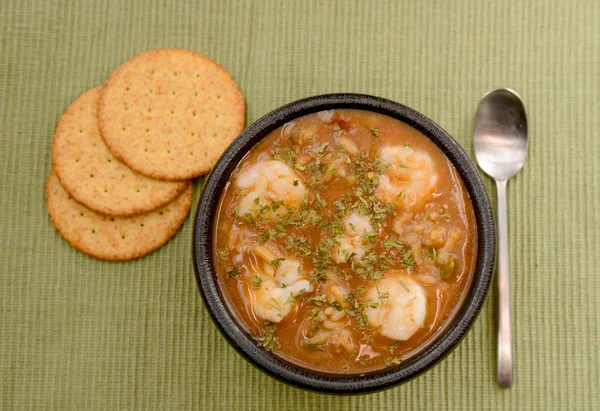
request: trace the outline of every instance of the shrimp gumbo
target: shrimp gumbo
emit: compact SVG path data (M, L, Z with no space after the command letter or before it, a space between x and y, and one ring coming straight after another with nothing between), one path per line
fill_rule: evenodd
M391 117L369 111L341 109L310 114L287 123L261 140L237 166L222 194L214 227L213 257L219 283L229 307L241 324L260 344L285 360L305 368L332 374L361 373L398 365L432 343L453 319L466 295L474 273L477 250L477 231L473 208L466 189L454 166L436 145L416 129Z

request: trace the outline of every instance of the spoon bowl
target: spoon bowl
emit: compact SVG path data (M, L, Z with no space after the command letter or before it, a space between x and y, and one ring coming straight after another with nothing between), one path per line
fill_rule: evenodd
M515 91L505 88L491 90L485 94L480 101L475 118L474 133L474 142L476 159L481 169L490 176L499 180L506 180L516 174L524 165L528 153L527 122L525 107L521 98Z

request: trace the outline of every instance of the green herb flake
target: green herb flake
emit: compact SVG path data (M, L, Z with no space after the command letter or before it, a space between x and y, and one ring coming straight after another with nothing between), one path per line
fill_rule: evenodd
M398 357L391 359L389 363L391 364L389 365L397 365L401 364L402 360Z
M258 276L259 275L254 275L252 279L253 289L254 291L260 290L263 281L262 277Z
M252 214L248 212L244 214L244 217L249 225L251 225L255 222Z
M363 359L359 361L361 362L360 363L365 366L369 366L371 363L370 364L370 360L366 359Z
M297 180L293 180L293 184L294 186L298 186L299 185L299 181Z
M280 346L280 344L275 336L276 324L269 321L265 322L266 325L258 336L255 337L256 341L260 343L264 348L270 351L278 349Z
M334 124L332 127L335 132L336 132L338 136L340 136L342 135L344 131L340 127L338 124Z
M326 302L326 296L324 295L318 295L311 297L307 300L319 306Z
M406 292L410 292L410 290L406 284L403 279L400 279L399 281L400 285L404 288Z
M376 129L375 128L371 128L370 131L373 136L378 137L380 136L380 132Z
M312 149L313 152L321 154L323 153L325 149L329 144L329 142L326 142L321 145L317 147Z
M233 278L240 274L240 271L238 267L233 267L232 269L227 272L228 276L231 278Z
M225 249L223 249L218 251L218 255L220 259L226 259L228 255L228 251Z
M432 261L435 261L437 256L437 251L436 249L432 247L426 254L428 258Z
M387 248L396 248L402 250L404 249L405 245L402 241L395 239L389 239L384 242L384 246Z
M410 249L400 256L402 257L402 264L404 264L412 267L416 264L413 258L412 257L412 253Z
M275 268L279 268L281 266L281 262L285 260L285 258L277 258L273 260L271 260L269 264Z

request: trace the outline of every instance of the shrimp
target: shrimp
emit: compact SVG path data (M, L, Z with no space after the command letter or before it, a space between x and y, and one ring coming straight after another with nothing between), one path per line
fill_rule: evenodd
M345 236L337 239L339 244L335 250L334 259L337 263L346 262L352 258L359 260L364 256L365 252L363 246L365 242L365 235L373 231L369 216L360 216L356 211L344 218L344 225L346 229Z
M365 293L365 298L373 301L365 311L369 323L372 327L379 328L379 332L386 337L402 341L410 339L424 324L427 311L427 297L422 287L410 277L405 275L393 275L380 281Z
M401 146L384 146L380 152L380 157L383 163L390 166L379 179L377 194L382 200L392 204L401 209L414 207L420 205L434 190L440 177L435 170L432 158L425 152L407 145Z
M276 282L268 278L264 279L258 291L254 291L255 295L255 302L254 309L256 314L262 319L277 323L290 313L293 305L293 298L299 293L312 291L312 287L308 280L301 280L285 288L277 286Z
M287 213L287 208L281 206L276 209L271 205L281 201L286 206L298 207L302 201L307 192L302 178L295 173L286 163L278 160L263 160L243 170L238 177L235 184L237 189L244 194L238 205L238 215L244 216L249 213L253 216L260 214L272 218L274 212L280 215ZM266 205L268 211L263 211Z
M295 259L287 259L280 261L273 252L263 246L258 246L253 250L257 256L265 265L254 275L259 278L252 290L254 297L254 303L253 307L256 315L263 319L277 323L290 313L294 302L294 297L303 292L312 292L312 286L308 280L304 278L301 262ZM273 261L279 262L276 272L272 270ZM266 270L267 266L270 270Z

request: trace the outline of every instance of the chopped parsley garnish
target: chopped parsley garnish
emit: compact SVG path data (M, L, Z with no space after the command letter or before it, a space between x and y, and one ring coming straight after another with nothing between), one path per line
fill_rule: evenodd
M255 337L256 341L260 343L264 348L270 351L278 349L281 346L274 334L276 329L276 324L269 321L265 321L265 327L261 331L259 335Z
M361 362L360 363L365 366L369 366L371 363L370 364L370 360L366 359L363 359L359 361Z
M427 252L427 256L430 260L435 261L437 256L437 250L433 247Z
M333 129L337 134L339 137L344 132L338 124L334 124L332 127Z
M275 268L279 268L281 265L282 261L286 260L284 259L286 258L278 258L271 260L269 264Z
M231 278L233 278L240 274L240 271L238 267L233 267L232 269L227 272L228 276Z
M406 292L410 292L410 290L408 286L406 284L403 279L400 279L399 281L400 285L404 288Z
M319 306L324 303L326 302L326 296L324 295L317 295L309 298L308 297L308 301L312 302Z
M380 132L376 129L375 128L371 128L370 131L373 136L378 137L380 136Z
M227 249L223 249L218 251L218 255L220 259L226 259L228 255L228 253Z
M254 290L260 290L263 281L262 277L258 276L259 275L254 275L252 279L253 289Z
M405 245L402 241L395 239L389 239L384 242L384 246L387 248L396 248L402 250L404 249Z
M324 152L325 148L329 145L329 142L326 142L321 145L317 147L312 149L313 152L318 153L320 154Z
M412 267L413 266L416 264L412 256L412 252L413 251L409 250L402 254L402 264L404 264Z

